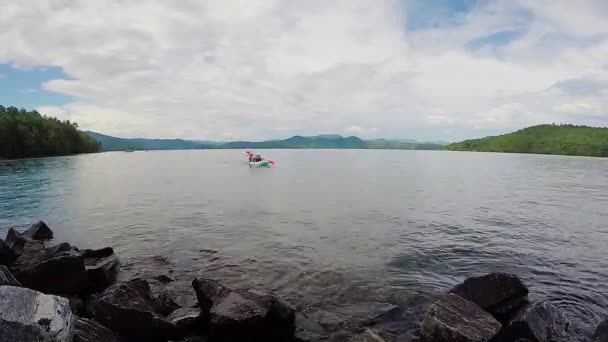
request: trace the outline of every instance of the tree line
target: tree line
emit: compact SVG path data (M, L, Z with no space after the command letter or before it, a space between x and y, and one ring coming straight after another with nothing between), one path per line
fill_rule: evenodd
M29 111L11 106L7 107L0 105L0 157L9 159L35 157L67 155L72 154L99 152L101 147L98 142L78 129L78 125L68 120L62 121L53 117L42 115L35 110Z

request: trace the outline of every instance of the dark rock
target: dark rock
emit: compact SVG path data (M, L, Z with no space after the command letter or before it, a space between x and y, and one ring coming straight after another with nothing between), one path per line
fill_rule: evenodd
M91 306L93 318L104 326L124 336L135 340L152 341L159 341L170 340L179 338L179 333L176 325L159 316L155 309L156 304L151 292L149 285L145 280L135 279L126 282L113 285L104 291L102 295L93 301Z
M370 329L366 329L362 332L354 333L347 331L341 331L336 333L330 337L329 342L386 342L379 334L374 331Z
M13 253L17 256L21 255L22 252L25 244L28 240L27 238L20 236L22 235L13 228L10 228L7 234L5 242L8 246L8 247L12 249Z
M82 251L81 255L84 259L85 266L91 290L102 290L111 285L116 279L118 272L120 263L112 248L108 247L97 250L90 250L90 249Z
M295 340L299 342L310 342L323 341L328 339L328 333L322 325L309 317L305 313L296 312L295 319Z
M68 299L71 310L74 315L79 316L84 316L86 313L84 300L78 296L74 295L61 295L61 297Z
M13 263L12 268L17 279L26 287L34 289L45 293L60 294L74 294L86 292L87 284L87 277L83 259L78 255L77 250L66 243L44 249L43 242L32 240L26 243L20 257Z
M493 315L498 319L504 319L505 315L521 307L527 303L528 289L518 277L514 275L505 273L491 273L481 276L468 278L462 283L453 288L450 292L478 305L480 307Z
M292 340L295 330L295 310L290 306L272 295L258 291L248 290L233 291L213 280L197 278L193 280L193 285L204 317L208 312L211 336L242 341Z
M158 275L153 278L163 284L166 284L174 281L174 279L168 276L163 274L164 275Z
M594 341L597 342L608 342L608 319L606 319L600 323L596 329L594 335Z
M21 236L28 239L37 240L49 240L53 238L53 232L43 221L39 221L31 226L26 231L21 234Z
M22 286L15 278L6 266L4 266L0 265L0 286L5 285L21 287Z
M421 336L423 341L430 342L476 342L489 341L500 330L501 324L497 321L489 314L473 303L453 294L449 294L432 304L427 311L424 318L421 329Z
M93 320L88 319L79 317L75 317L74 342L127 342L127 340Z
M522 338L526 338L541 342L550 342L561 341L566 339L569 323L560 310L549 302L543 302L525 306L515 313L509 322L502 327L500 334L496 337L496 341L513 341Z
M165 289L157 296L156 301L157 307L156 305L157 310L161 315L166 316L170 314L181 307L174 301L173 297L169 291Z
M4 241L4 240L0 239L0 265L3 265L7 266L11 264L17 257L17 256L14 252Z
M188 335L192 333L203 331L205 330L204 322L201 316L200 309L196 308L178 308L171 313L166 319L174 324L179 328L183 335Z
M19 342L44 341L63 342L72 342L74 327L74 319L67 300L57 296L47 295L27 288L8 286L0 286L0 340L4 341Z
M520 338L522 339L518 339L514 342L533 342L535 341L525 338Z

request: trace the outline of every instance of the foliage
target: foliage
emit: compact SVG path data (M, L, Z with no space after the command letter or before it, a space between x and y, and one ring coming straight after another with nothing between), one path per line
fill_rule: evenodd
M552 124L529 127L512 133L499 136L468 140L446 146L446 149L456 151L471 151L494 152L548 154L571 155L608 157L608 128L603 128L569 125L556 125Z
M55 118L44 116L36 111L28 111L14 107L5 107L0 105L0 158L20 158L63 155L82 153L98 152L100 147L96 141L79 130L77 124L69 121L61 121Z

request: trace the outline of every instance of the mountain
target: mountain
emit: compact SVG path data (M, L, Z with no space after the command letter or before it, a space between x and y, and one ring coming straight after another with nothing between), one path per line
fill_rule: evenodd
M568 125L538 125L500 136L495 136L478 139L474 139L448 145L444 148L455 151L471 151L494 152L548 154L567 155L594 156L608 157L608 128L602 128Z
M278 149L301 148L317 148L321 149L325 148L338 149L382 149L433 150L443 149L441 145L421 143L405 143L389 140L382 139L370 140L363 140L357 137L344 137L337 135L310 136L312 137L295 136L288 139L258 142L242 141L231 142L218 146L218 148L235 149Z
M136 150L172 150L195 149L204 149L213 148L214 146L203 142L175 139L151 139L135 138L131 139L114 137L101 134L95 132L85 131L86 134L101 143L103 151L120 151L129 149Z

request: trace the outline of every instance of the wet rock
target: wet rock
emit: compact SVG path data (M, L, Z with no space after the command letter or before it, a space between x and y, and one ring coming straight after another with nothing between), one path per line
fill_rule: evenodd
M347 331L342 331L335 334L330 338L329 342L385 342L385 340L378 334L374 331L370 329L367 329L362 332L354 334Z
M20 281L23 286L46 293L57 294L75 294L85 292L87 287L87 276L83 259L78 254L76 249L66 243L51 247L45 248L43 242L32 240L26 243L20 257L13 263L12 268L16 278Z
M8 266L9 265L15 260L17 256L16 255L13 251L4 241L4 240L0 239L0 265Z
M12 251L17 256L21 255L22 252L25 244L28 240L27 238L21 236L21 234L13 228L10 228L7 234L5 242Z
M596 329L594 335L594 341L597 342L608 342L608 319L606 319L600 323Z
M421 336L423 341L428 342L477 342L488 341L497 334L502 325L489 314L473 303L453 294L449 294L432 304L425 314L421 329Z
M312 319L303 313L297 312L295 316L295 340L299 342L310 342L323 341L328 339L328 333L322 325L316 321Z
M158 295L156 299L157 307L157 311L162 315L166 316L170 314L181 307L174 301L173 297L169 291L165 289Z
M503 326L499 335L497 336L496 341L513 341L522 338L526 338L541 342L546 342L565 341L569 325L569 321L564 316L560 309L548 302L543 302L525 306L515 313L508 323Z
M178 328L172 323L162 318L155 310L156 303L153 297L148 283L141 279L135 279L126 282L113 285L108 288L96 299L92 303L91 307L93 318L104 326L128 338L146 341L159 341L170 340L179 338Z
M20 287L22 286L13 275L6 266L4 266L0 265L0 286L5 285L15 286Z
M58 296L48 295L26 288L9 286L0 286L0 340L4 341L19 342L44 341L55 342L71 342L73 338L74 320L67 300Z
M21 234L21 236L28 239L37 240L49 240L53 238L53 231L42 221L38 221L40 222L35 223L31 226L26 231Z
M70 307L73 314L77 316L83 316L86 314L85 303L83 299L78 296L74 295L60 295L61 297L66 298L69 302Z
M200 309L196 308L178 308L171 313L166 319L176 325L183 335L188 335L191 333L202 331L205 329L204 322L201 316Z
M520 338L522 339L518 339L514 342L533 342L535 341L525 338Z
M81 255L84 259L85 267L91 289L96 290L102 290L111 285L116 279L120 263L112 248L109 247L97 250L90 250L90 249L82 251Z
M174 281L174 279L166 275L162 274L154 277L154 279L163 284L167 284Z
M295 327L295 310L290 306L272 295L258 291L250 290L234 291L213 280L197 278L192 281L203 315L208 312L210 331L211 335L216 337L248 341L284 340L293 338Z
M80 317L75 317L74 332L74 342L127 342L124 338L96 322L96 321Z
M480 307L493 315L498 319L504 319L506 315L521 307L527 303L528 289L518 277L514 275L505 273L491 273L481 276L468 278L462 283L454 287L450 292L478 305Z

